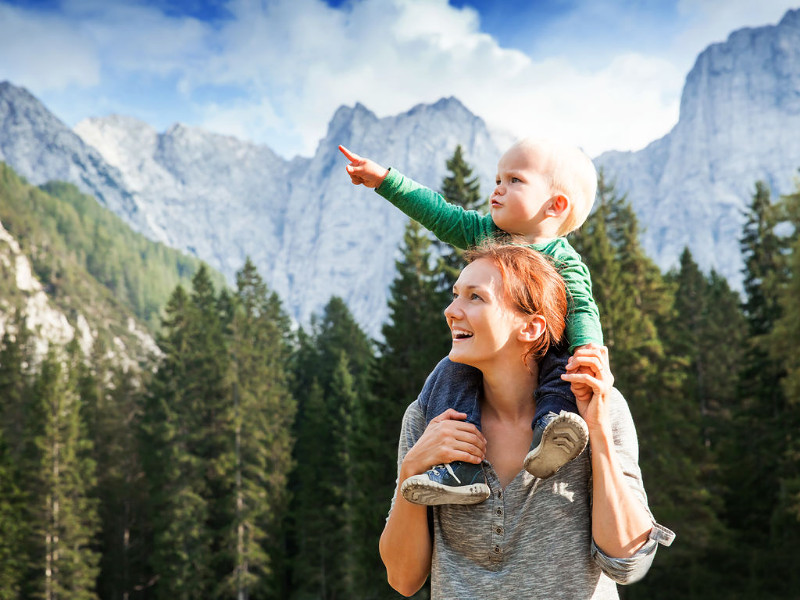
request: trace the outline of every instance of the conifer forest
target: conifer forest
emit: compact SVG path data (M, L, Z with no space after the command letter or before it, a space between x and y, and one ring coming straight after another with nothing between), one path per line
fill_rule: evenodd
M74 342L33 360L33 340L19 311L10 317L0 347L0 599L130 600L251 599L331 600L399 598L387 583L377 547L397 478L397 443L402 415L439 359L448 353L451 339L442 313L461 265L460 253L436 241L414 221L408 224L389 295L390 316L378 341L363 333L342 300L334 296L309 325L294 328L279 299L248 260L230 288L203 265L168 291L159 311L148 308L160 350L144 368L124 368L111 360L100 338L87 358ZM740 237L744 286L740 292L714 271L703 272L686 248L676 269L663 273L642 249L639 223L628 199L616 192L608 174L601 174L595 210L585 225L569 238L590 268L616 383L630 405L639 434L640 462L651 508L658 521L678 533L672 548L660 548L648 577L619 591L623 599L787 599L800 597L800 190L776 199L764 183L754 182ZM476 210L487 204L472 171L457 148L440 189L449 200Z

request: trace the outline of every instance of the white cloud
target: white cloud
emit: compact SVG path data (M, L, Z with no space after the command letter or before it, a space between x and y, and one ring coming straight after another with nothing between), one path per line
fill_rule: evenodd
M636 149L666 133L677 120L680 90L688 66L664 51L657 55L623 50L599 66L564 56L535 61L519 51L506 48L481 30L478 14L470 8L456 9L443 0L354 0L334 9L321 0L231 0L226 6L233 18L209 25L186 17L168 17L152 6L94 0L68 0L57 17L0 6L0 76L39 90L73 85L97 88L99 98L114 98L113 87L121 79L140 81L142 86L169 81L174 89L153 91L167 99L162 121L182 121L267 144L284 155L312 153L336 107L361 102L380 115L391 115L444 96L456 96L493 126L518 135L534 134L565 138L581 145L592 155L609 148ZM778 21L786 4L767 0L754 7L743 0L677 0L686 28L679 40L665 41L664 48L675 44L674 56L691 52L691 59L712 39L723 39L732 29L747 24ZM6 59L12 51L24 58L18 65Z
M8 80L18 85L26 86L36 93L48 90L60 90L72 86L94 86L100 81L100 63L90 41L84 38L79 28L59 18L44 16L10 6L0 4L0 72L0 80Z
M519 51L506 49L480 30L476 12L454 9L444 0L385 0L353 3L345 11L332 9L317 0L296 0L257 5L242 0L232 7L237 19L222 32L222 51L200 72L192 73L192 85L217 84L241 86L249 90L250 98L229 109L214 106L203 125L236 135L244 130L283 153L312 152L336 107L360 101L382 116L397 113L417 103L454 95L493 125L511 132L568 137L594 153L610 148L639 148L667 131L676 122L681 75L664 59L639 55L620 56L601 71L583 71L565 61L553 60L536 63ZM269 110L259 111L269 96Z

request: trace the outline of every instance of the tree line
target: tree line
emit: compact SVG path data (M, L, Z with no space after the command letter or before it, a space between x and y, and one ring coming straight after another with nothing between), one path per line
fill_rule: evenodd
M461 263L460 253L436 242L413 220L407 227L388 302L389 316L378 342L363 333L342 299L334 297L308 327L294 330L276 294L269 290L249 259L237 275L235 289L216 287L207 269L197 271L188 289L177 285L165 306L153 368L129 373L112 363L101 341L87 359L75 345L53 349L37 364L22 313L9 322L0 350L0 599L35 598L181 599L200 598L378 599L399 597L387 585L377 546L395 484L397 442L401 417L437 361L449 351L450 337L442 314ZM745 288L740 295L717 272L703 273L687 248L675 269L663 274L640 246L640 226L629 203L601 173L596 210L572 241L590 268L616 381L629 403L639 432L640 459L651 508L659 521L679 534L673 547L660 550L648 577L622 590L624 598L794 598L800 586L800 364L800 235L800 191L773 201L765 184L756 184L741 236ZM476 178L457 147L441 187L447 197L470 209L484 204Z

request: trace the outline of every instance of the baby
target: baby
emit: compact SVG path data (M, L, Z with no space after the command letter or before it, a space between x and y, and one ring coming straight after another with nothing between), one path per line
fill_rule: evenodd
M564 236L582 225L589 214L596 194L597 174L591 160L579 148L548 141L525 139L514 144L499 160L495 188L492 194L490 216L450 204L439 194L405 177L394 169L387 169L340 146L340 150L350 162L345 168L353 183L370 187L445 242L464 249L492 239L527 245L552 258L566 283L569 306L566 328L567 348L554 348L540 361L532 446L524 462L525 469L535 477L546 478L584 451L588 438L588 430L577 410L576 401L569 384L561 379L570 354L583 347L603 344L602 333L588 269ZM473 504L485 500L490 493L482 467L465 461L433 466L427 473L406 479L401 491L405 499L418 504ZM463 382L455 396L423 406L427 422L450 407L467 415L467 421L480 428L479 384L473 378L465 377L459 365L450 362L454 379ZM470 332L457 332L460 337Z

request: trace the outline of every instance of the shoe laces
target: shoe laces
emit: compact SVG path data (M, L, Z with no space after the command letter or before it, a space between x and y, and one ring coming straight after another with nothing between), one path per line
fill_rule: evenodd
M434 472L440 470L438 469L444 468L460 485L462 482L455 473L450 463L445 463L443 464L437 465L433 467Z

